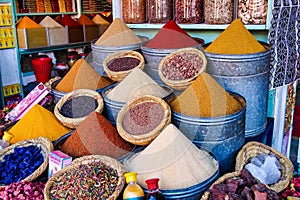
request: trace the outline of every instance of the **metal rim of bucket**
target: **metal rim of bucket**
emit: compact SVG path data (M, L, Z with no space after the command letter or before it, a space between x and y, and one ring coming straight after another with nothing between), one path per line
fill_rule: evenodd
M142 43L141 47L141 51L144 53L148 54L152 54L155 53L157 55L165 56L165 55L173 52L182 48L168 49L162 49L154 48L150 48L146 46L149 41L146 42ZM203 50L202 46L200 43L199 45L190 47L191 48L201 49Z
M219 175L220 170L219 161L215 155L210 151L196 143L193 142L194 146L195 145L201 150L205 151L217 161L217 169L215 173L213 174L207 179L195 185L185 188L178 189L172 190L165 190L161 189L160 191L162 192L165 197L170 197L171 199L173 195L175 197L178 198L190 197L192 196L199 193L204 193L206 189L210 186L212 182L214 182ZM147 193L148 192L149 194L149 190L146 188L142 186L143 190ZM205 190L201 190L201 189L205 189Z
M190 124L194 124L198 125L210 123L211 124L215 124L224 123L224 121L230 122L231 121L236 121L237 116L239 116L243 115L246 111L246 101L244 97L234 92L228 91L227 92L234 96L243 104L244 104L242 109L234 113L227 115L223 116L211 117L204 117L188 116L177 112L173 110L172 111L172 117L175 119L179 119L184 122L188 122ZM213 122L212 120L213 118Z
M267 43L261 41L257 41L261 44L266 48L266 51L256 53L244 54L218 54L205 51L205 48L211 44L212 43L208 43L203 45L204 51L205 54L209 55L210 58L219 60L220 61L230 62L233 60L239 60L243 59L243 61L253 60L253 58L258 59L261 57L265 57L266 56L270 53L271 49L271 45Z
M116 86L118 85L118 82L116 82L102 89L101 93L104 100L108 105L114 105L116 107L120 107L124 106L125 102L121 102L112 100L107 97L107 93ZM174 90L171 88L165 85L159 85L163 88L169 93L167 96L162 98L164 100L167 102L168 102L172 101L175 97Z

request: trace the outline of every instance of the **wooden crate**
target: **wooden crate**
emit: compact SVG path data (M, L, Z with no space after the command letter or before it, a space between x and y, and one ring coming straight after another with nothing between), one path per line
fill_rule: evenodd
M68 43L71 43L84 42L84 35L83 26L81 25L77 25L79 26L66 26L67 35L68 41Z
M67 33L67 29L64 27L55 27L53 28L46 28L47 33L47 37L49 46L61 45L69 43L68 42Z
M27 28L21 29L17 29L18 44L19 48L23 48L26 49L31 48L44 47L48 46L46 30L45 26L41 28L35 28L25 29Z
M95 39L98 39L100 36L100 26L96 24L94 25L83 25L84 35L84 41L87 42L91 41Z

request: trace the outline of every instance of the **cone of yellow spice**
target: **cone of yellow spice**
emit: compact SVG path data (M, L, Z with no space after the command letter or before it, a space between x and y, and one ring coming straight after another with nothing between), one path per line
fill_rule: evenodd
M240 101L233 96L229 93L206 72L204 72L196 78L193 83L182 92L178 97L173 100L170 104L171 109L177 112L187 116L202 117L213 117L229 115L241 110L243 106Z
M260 44L252 34L248 30L241 21L240 19L235 19L213 42L206 48L205 49L206 52L218 54L250 54L255 53L262 52L266 50L263 45Z

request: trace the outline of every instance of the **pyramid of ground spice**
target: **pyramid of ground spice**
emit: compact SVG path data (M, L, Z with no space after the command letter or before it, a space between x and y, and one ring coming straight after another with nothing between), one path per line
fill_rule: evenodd
M107 98L119 102L126 102L131 98L144 95L154 95L163 98L170 94L142 70L138 68L135 68L116 86L111 90L107 93Z
M94 23L99 24L108 24L109 26L110 23L98 14L94 16L92 20Z
M52 141L56 140L63 135L69 132L70 130L61 124L57 119L54 114L45 108L38 104L36 104L8 131L15 136L11 140L11 144L21 141L34 138L37 138L41 136L47 137L48 139Z
M91 112L87 117L76 129L61 147L61 150L74 158L79 157L86 155L104 155L112 157L117 159L128 153L132 151L133 145L129 143L122 139L118 133L116 128L102 115L97 112Z
M200 44L190 36L182 29L172 20L170 20L170 21L166 23L146 45L146 47L150 48L163 49L173 49L189 47L197 46Z
M124 46L136 44L142 42L140 38L119 18L115 18L113 22L111 24L95 43L95 45L102 46Z
M181 189L196 185L210 178L218 169L218 162L207 152L198 148L175 126L170 124L144 149L124 162L127 171L134 171L138 173L138 183L146 188L145 180L154 177L160 178L159 184L161 189L166 190Z
M104 87L111 84L113 81L110 79L106 77L102 76L91 66L89 64L85 59L80 59L75 62L75 63L67 73L57 85L55 89L62 92L70 92L77 89L89 89L96 90Z
M54 28L57 27L63 27L62 25L57 22L52 18L49 16L47 16L38 24L44 27Z
M204 50L211 53L222 54L248 54L261 52L266 50L263 45L260 44L256 39L248 30L241 21L240 19L235 19L213 42Z
M28 17L27 16L23 17L20 21L19 20L16 26L17 29L21 29L25 28L29 29L30 28L41 28L42 26L38 24L34 21Z
M59 19L59 23L63 25L64 26L79 26L80 24L80 23L74 20L71 16L67 15L62 15L64 16Z
M170 105L171 109L177 112L188 116L201 117L212 117L223 116L234 113L241 110L243 106L239 101L230 94L218 83L207 73L204 72L196 78L193 83L171 102Z
M78 19L78 22L83 25L95 25L95 24L91 19L86 16L87 15L82 14Z

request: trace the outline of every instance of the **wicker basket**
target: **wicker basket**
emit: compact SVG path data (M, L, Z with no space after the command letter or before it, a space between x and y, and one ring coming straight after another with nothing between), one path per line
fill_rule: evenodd
M209 199L210 191L209 193L210 189L211 189L212 189L214 185L222 183L227 179L229 178L238 177L240 174L240 172L236 171L235 172L227 173L218 178L209 188L208 191L207 189L203 195L202 194L201 200L207 200Z
M63 125L72 129L76 129L82 121L84 121L87 116L79 118L70 118L63 116L60 112L60 110L65 102L69 99L74 97L83 96L87 96L95 98L98 104L98 105L95 110L95 111L100 113L103 111L104 103L102 96L97 92L93 90L87 89L79 89L68 93L61 98L57 103L55 106L54 111L54 113L56 117Z
M104 59L103 64L103 68L107 76L111 79L119 82L123 80L134 68L133 69L128 70L124 71L113 71L111 70L107 67L108 63L115 59L125 57L132 57L137 59L141 61L140 62L139 65L135 67L135 68L139 68L142 70L143 70L145 63L144 56L143 58L142 54L136 51L130 50L126 50L122 51L118 51L110 54Z
M138 145L143 145L141 146L147 145L158 136L163 129L171 122L171 110L169 106L164 100L159 97L151 95L145 95L143 96L137 97L127 102L121 109L119 113L118 113L116 126L119 133L122 138L127 141L133 144ZM134 135L126 131L123 127L122 123L124 115L130 109L140 104L146 102L151 102L158 103L163 107L164 111L164 116L162 120L159 125L149 132L144 134L138 135Z
M160 62L158 68L158 72L159 76L164 83L174 89L179 90L183 90L187 88L202 72L206 70L207 60L203 52L195 48L184 48L180 49L171 53L163 58ZM197 73L192 77L188 79L180 80L172 80L165 77L162 72L166 62L174 56L182 54L182 53L186 53L193 54L196 56L200 57L203 61L203 65L202 65Z
M82 165L88 165L95 162L99 162L99 161L105 164L105 165L117 170L118 176L119 177L117 186L115 190L112 195L108 198L106 199L116 200L119 195L123 189L125 185L125 179L124 175L125 171L124 168L120 162L110 157L102 155L87 155L89 156L84 156L76 159L73 161L71 165L69 165L56 173L50 178L48 180L45 186L44 191L44 199L46 200L50 200L50 192L51 187L59 177L68 172L73 171L77 169Z
M38 138L30 139L21 141L17 143L11 145L7 147L0 151L0 161L2 162L5 155L13 153L15 148L31 146L35 146L41 149L41 153L44 159L43 163L29 176L22 180L19 181L33 181L37 179L47 168L48 167L49 155L52 150L53 152L53 145L51 141L48 138L44 137L40 137ZM1 185L0 187L5 187L5 185Z
M253 157L255 157L262 153L269 155L273 155L277 158L280 163L282 167L281 176L281 178L279 182L274 184L268 185L266 186L278 193L285 189L289 184L290 180L292 179L294 170L292 162L284 155L282 154L278 151L273 148L262 143L256 142L248 142L248 143L244 145L237 155L236 160L235 170L237 171L241 171L247 163L249 163Z

